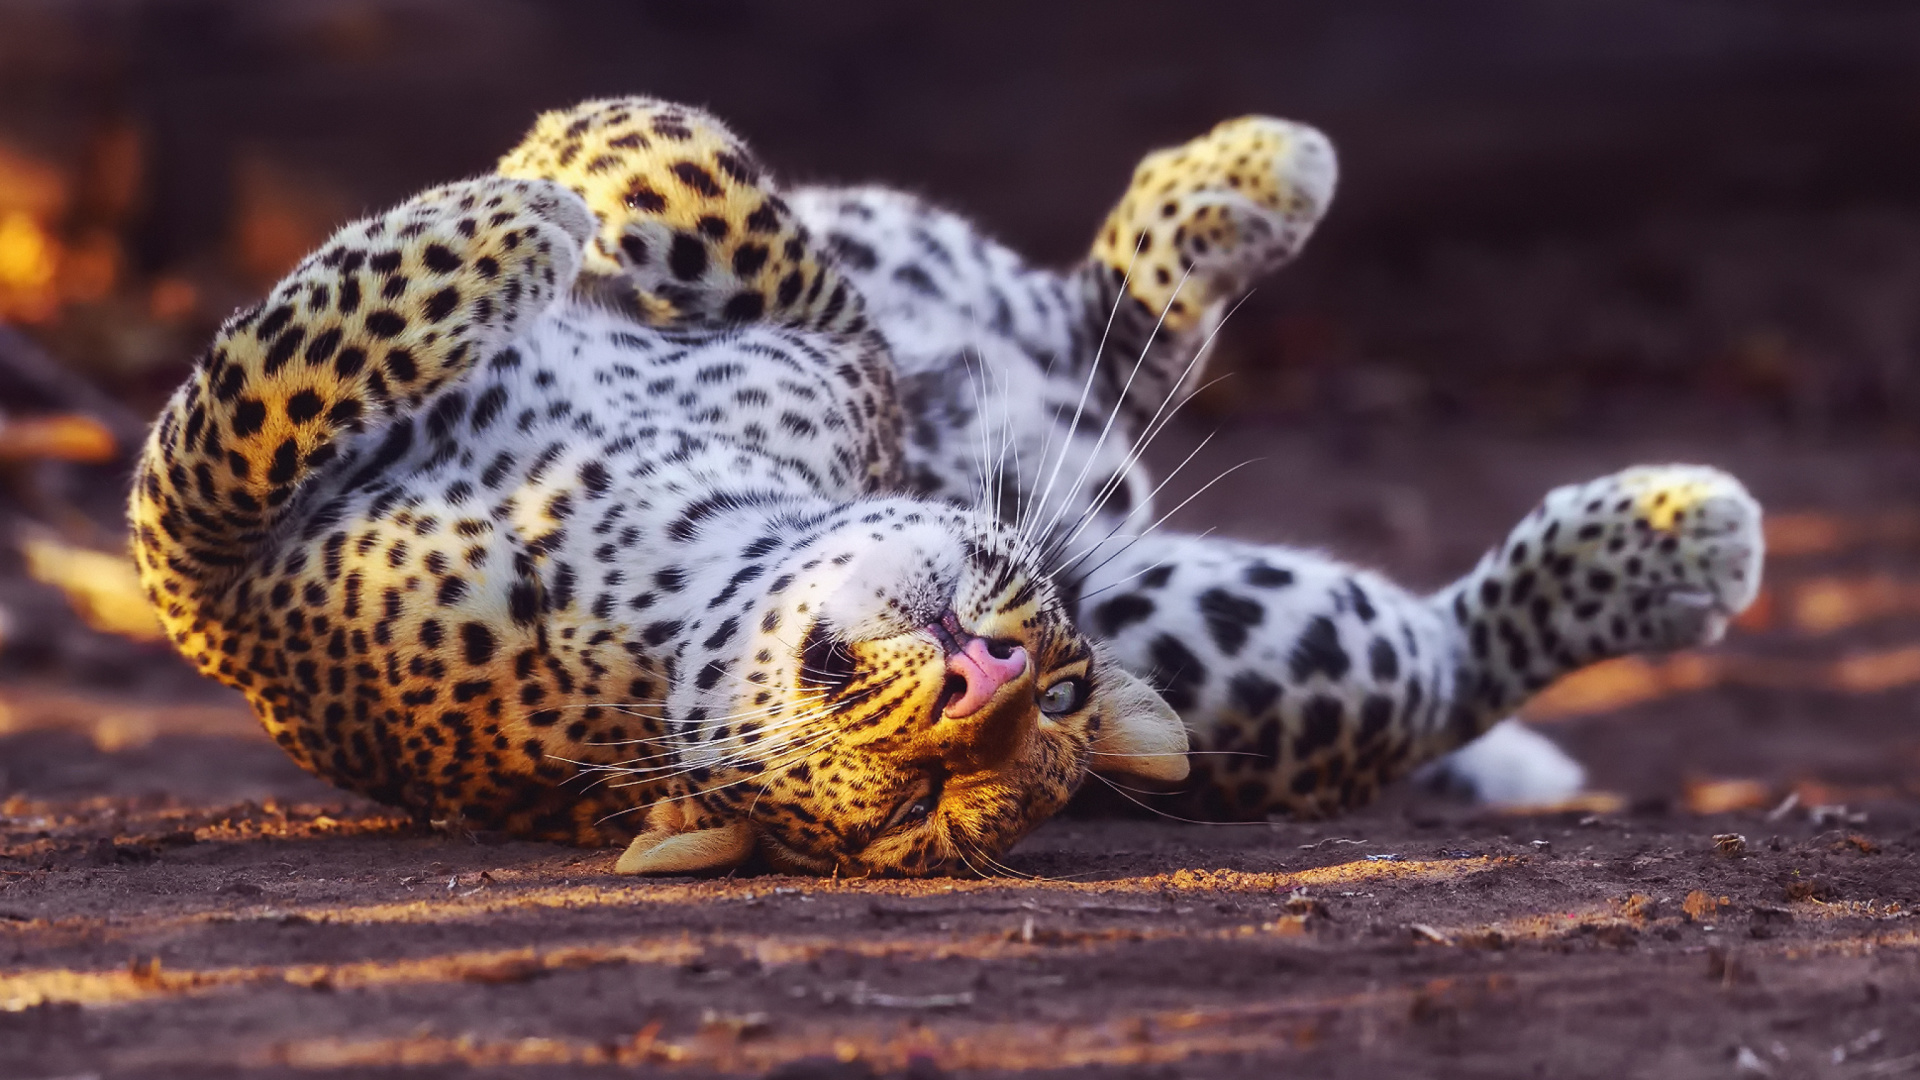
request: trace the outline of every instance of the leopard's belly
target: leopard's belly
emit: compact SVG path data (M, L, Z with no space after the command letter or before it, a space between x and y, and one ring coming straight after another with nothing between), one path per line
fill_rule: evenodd
M867 469L869 429L837 363L781 330L756 327L698 343L663 341L606 312L564 307L414 410L344 438L336 461L304 491L254 570L195 608L212 646L196 658L207 672L244 690L271 734L303 767L340 785L423 814L526 835L582 841L617 840L638 824L633 817L603 818L648 802L650 785L594 783L593 766L655 767L668 758L664 702L674 650L703 626L682 616L686 591L702 587L714 554L711 539L690 552L684 534L716 490L854 496L877 487Z

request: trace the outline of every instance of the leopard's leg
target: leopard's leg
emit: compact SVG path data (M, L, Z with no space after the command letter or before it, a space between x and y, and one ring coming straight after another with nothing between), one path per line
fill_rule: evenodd
M1337 160L1329 139L1309 126L1269 117L1249 116L1223 122L1201 138L1149 154L1137 167L1129 187L1100 229L1088 259L1076 274L1093 348L1083 360L1099 362L1101 378L1136 430L1177 394L1198 385L1204 358L1199 354L1230 308L1257 280L1297 256L1330 204L1337 181Z
M1158 685L1192 730L1201 809L1216 816L1250 816L1280 810L1322 814L1367 801L1381 784L1482 735L1557 677L1608 657L1712 643L1758 591L1763 546L1759 507L1732 476L1703 466L1641 467L1554 491L1467 575L1431 597L1417 596L1376 575L1300 550L1175 535L1145 537L1083 583L1077 614L1085 628L1107 640L1126 665Z
M541 115L530 132L495 165L501 176L551 180L574 191L594 212L597 222L577 286L646 325L683 326L769 320L829 332L857 333L867 326L863 297L832 260L822 256L780 192L778 184L745 143L714 116L682 105L639 96L589 101Z
M219 675L218 598L267 558L265 546L307 482L337 462L337 440L416 405L511 340L571 283L592 218L577 198L550 183L489 177L434 188L381 215L348 225L287 276L263 303L230 319L163 412L141 453L131 500L133 548L148 593L179 648L211 673Z
M596 216L574 292L645 325L674 330L709 331L740 323L771 323L829 337L840 359L835 368L863 417L862 438L829 471L828 482L848 495L897 490L902 483L901 418L889 345L870 321L866 300L851 279L821 251L747 144L711 115L683 105L640 97L593 100L540 116L529 134L495 166L505 176L553 181L575 192Z
M1106 517L1093 532L1105 533L1134 510L1153 520L1141 500L1152 486L1130 451L1149 425L1201 379L1201 348L1233 302L1258 278L1296 255L1330 202L1337 170L1331 145L1312 128L1271 118L1247 117L1223 123L1198 140L1147 156L1082 264L1065 272L1033 266L962 217L909 194L877 187L802 189L793 205L841 268L865 292L872 317L888 335L899 363L909 428L910 475L919 491L968 502L990 496L997 505L1029 507L1025 517L1071 522L1099 502ZM982 447L1018 447L998 466L983 468ZM1067 505L1030 510L1042 493Z

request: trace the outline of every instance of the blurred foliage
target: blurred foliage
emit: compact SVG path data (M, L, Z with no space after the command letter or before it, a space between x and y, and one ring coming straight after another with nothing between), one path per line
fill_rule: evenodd
M1882 2L1811 6L1788 0L1629 0L1603 5L1365 0L1325 7L1214 0L1169 10L1142 0L1035 8L1009 0L940 6L845 0L799 5L722 0L697 5L575 0L327 0L265 5L233 0L0 0L0 320L26 326L60 358L147 412L227 312L248 301L345 218L429 184L485 168L539 110L592 94L647 92L704 103L738 126L788 178L889 179L955 205L1045 260L1071 260L1139 155L1245 111L1289 114L1326 127L1342 150L1343 184L1330 221L1300 264L1259 289L1222 335L1218 385L1197 406L1215 414L1396 425L1470 417L1533 429L1602 429L1652 404L1692 403L1819 434L1914 426L1920 407L1920 99L1920 9Z

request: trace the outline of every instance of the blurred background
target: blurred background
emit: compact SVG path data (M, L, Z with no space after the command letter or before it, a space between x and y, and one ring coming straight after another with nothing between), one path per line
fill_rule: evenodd
M1247 112L1273 113L1318 124L1340 148L1343 181L1330 218L1298 263L1261 287L1227 326L1216 362L1230 377L1209 390L1160 449L1173 462L1207 432L1218 436L1172 490L1176 500L1231 464L1255 462L1186 507L1178 525L1325 546L1427 585L1457 574L1546 488L1646 459L1700 459L1735 469L1771 508L1772 587L1726 650L1611 667L1541 705L1535 715L1595 763L1598 783L1644 796L1779 798L1789 787L1826 802L1906 791L1920 754L1910 721L1920 679L1920 8L1891 0L1404 0L908 4L868 1L611 3L516 0L0 0L0 791L167 787L155 746L252 730L231 699L172 660L128 585L118 516L130 453L148 418L226 313L255 297L341 222L440 181L485 170L541 110L591 96L640 92L706 105L750 139L787 182L887 180L964 211L1035 260L1072 262L1143 153Z

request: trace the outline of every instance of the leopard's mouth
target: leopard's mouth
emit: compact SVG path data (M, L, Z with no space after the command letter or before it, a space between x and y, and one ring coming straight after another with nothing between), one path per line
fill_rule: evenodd
M948 674L945 678L940 692L937 696L931 710L930 719L934 721L945 714L950 704L961 697L967 690L966 680L957 674Z
M961 719L977 714L996 698L1002 688L1027 676L1033 665L1026 650L1019 642L1006 638L987 638L969 631L960 621L956 613L949 609L924 630L941 647L946 674L934 716Z

